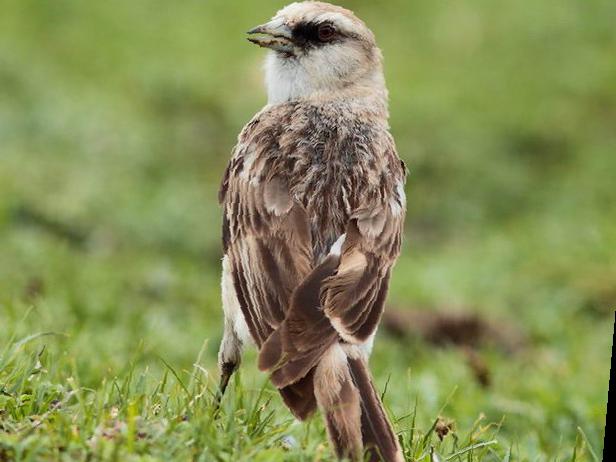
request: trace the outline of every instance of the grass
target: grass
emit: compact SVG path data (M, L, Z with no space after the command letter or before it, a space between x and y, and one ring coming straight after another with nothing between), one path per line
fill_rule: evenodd
M278 407L271 404L277 398L265 383L256 389L244 386L238 375L221 410L217 411L208 372L197 364L185 380L169 365L161 359L166 369L160 381L151 384L147 371L137 373L133 366L120 378L103 381L96 390L85 387L70 373L65 385L52 385L48 382L45 353L42 349L13 371L14 382L4 389L4 432L2 451L3 460L79 460L89 458L104 460L245 460L333 460L323 441L323 429L312 422L302 427L288 417L279 416ZM406 454L416 460L423 460L430 454L441 453L445 460L460 460L461 456L473 453L479 458L499 443L488 438L498 431L477 421L468 435L456 435L442 443L434 442L434 425L424 434L413 428L401 435ZM34 336L14 344L14 350L4 357L3 368L10 365L14 354ZM415 420L415 412L407 418Z
M271 15L283 2L159 1L107 2L4 0L0 17L0 460L217 460L221 461L332 460L319 418L301 426L292 420L264 376L256 372L251 351L217 415L213 406L221 319L219 295L220 211L215 201L218 182L238 130L264 102L260 66L262 52L244 43L242 32ZM602 454L616 293L616 191L613 187L616 111L615 4L607 0L549 2L466 0L450 4L425 0L380 2L346 1L374 29L384 53L391 96L392 128L400 153L411 169L407 190L409 205L405 246L391 285L390 306L402 309L464 310L525 333L526 347L511 355L489 345L478 350L492 380L488 389L477 383L461 349L437 348L420 338L402 342L381 330L371 362L378 388L382 390L410 461L596 461ZM435 430L454 420L453 430L441 442Z

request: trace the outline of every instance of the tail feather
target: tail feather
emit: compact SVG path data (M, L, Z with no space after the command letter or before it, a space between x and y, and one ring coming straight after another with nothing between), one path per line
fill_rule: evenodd
M348 358L351 375L360 395L362 411L361 416L361 427L363 443L368 452L370 462L382 461L391 462L404 461L398 441L384 409L378 394L374 386L368 369L363 359Z
M332 407L328 410L324 412L324 416L328 435L338 459L344 459L348 458L352 461L358 461L362 460L363 446L361 430L359 426L360 418L359 396L356 389L354 389L351 380L342 384L340 398L341 404Z
M349 358L340 345L336 344L324 354L314 373L314 390L317 403L324 415L329 438L339 459L347 457L353 461L363 461L363 454L366 449L370 461L400 462L404 460L395 434L383 408L382 403L374 387L365 360Z
M340 344L336 343L325 352L315 370L314 383L314 390L317 403L325 419L328 436L339 459L347 458L355 462L362 460L363 448L361 426L361 416L360 395L353 382L347 363L347 357Z

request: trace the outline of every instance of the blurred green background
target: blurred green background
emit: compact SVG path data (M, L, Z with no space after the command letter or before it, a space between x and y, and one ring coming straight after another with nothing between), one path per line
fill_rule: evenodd
M114 396L109 384L140 371L150 392L167 369L161 357L181 376L191 369L205 339L202 372L214 383L221 318L219 297L220 211L215 198L218 184L239 130L265 102L262 75L263 51L245 42L244 31L272 16L286 2L201 0L161 1L0 0L0 352L0 460L86 457L89 440L113 402L122 412L148 414ZM414 412L417 427L427 431L439 413L454 421L459 433L503 420L490 461L512 449L512 459L557 460L576 454L589 460L602 449L616 296L616 2L609 0L540 0L379 1L339 1L353 10L372 28L383 51L390 94L391 124L400 154L409 167L406 242L392 281L389 306L404 310L468 313L523 333L525 347L509 355L487 345L478 351L492 379L489 388L477 384L460 348L436 348L422 338L402 341L381 330L372 360L378 387L387 387L386 402L397 417ZM252 441L235 439L232 450L199 448L209 461L246 458ZM183 457L168 446L180 429L140 447L142 457ZM243 367L242 383L249 389L265 383L249 354ZM315 420L316 435L303 445L309 461L317 458L323 426ZM79 386L87 391L72 408L70 396L61 411L53 411L53 402ZM106 397L99 413L86 411L89 397ZM289 418L276 396L273 426ZM19 344L13 342L39 332L60 333ZM55 414L34 428L32 416ZM110 438L119 452L127 440ZM400 432L411 426L401 419Z

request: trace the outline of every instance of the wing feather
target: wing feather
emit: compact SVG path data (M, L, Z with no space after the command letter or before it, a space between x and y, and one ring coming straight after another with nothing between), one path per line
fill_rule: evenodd
M390 271L400 250L403 216L392 212L390 208L383 207L370 210L369 215L364 211L358 212L347 227L347 238L343 250L338 271L324 282L321 292L321 299L324 312L341 337L349 343L358 344L365 342L376 331L383 309L387 291Z
M370 219L379 227L378 233L370 226L358 226L364 217L361 213L349 221L341 257L331 254L306 277L293 293L290 308L284 321L272 336L265 343L261 352L259 367L263 370L272 370L272 382L280 388L294 383L310 371L318 362L322 355L334 342L342 340L354 344L360 344L366 341L374 334L382 314L391 270L399 251L403 217L394 215L385 207L380 211L388 216L383 218L376 216L372 210ZM393 224L388 225L386 220L391 220Z

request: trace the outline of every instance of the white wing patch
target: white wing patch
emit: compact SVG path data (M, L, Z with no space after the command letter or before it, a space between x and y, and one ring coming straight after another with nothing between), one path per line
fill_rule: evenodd
M332 246L330 250L330 255L340 256L342 251L342 246L343 246L346 239L346 233L342 234Z
M404 185L402 181L398 181L396 185L396 197L392 197L390 200L390 206L393 216L400 216L406 209L406 197L404 189Z

